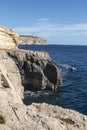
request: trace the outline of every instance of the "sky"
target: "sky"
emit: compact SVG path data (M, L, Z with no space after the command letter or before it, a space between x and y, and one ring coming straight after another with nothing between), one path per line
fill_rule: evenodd
M70 45L87 45L87 0L0 0L0 25L7 27L12 29L19 34L28 35L39 36L47 39L48 40L48 44Z

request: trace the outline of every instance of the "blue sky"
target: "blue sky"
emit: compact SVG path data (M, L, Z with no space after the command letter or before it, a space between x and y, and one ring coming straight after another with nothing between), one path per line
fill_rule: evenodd
M0 25L6 26L7 28L11 28L19 34L32 35L36 36L40 36L48 39L48 43L51 44L68 44L73 45L71 44L78 45L87 45L87 0L0 0Z

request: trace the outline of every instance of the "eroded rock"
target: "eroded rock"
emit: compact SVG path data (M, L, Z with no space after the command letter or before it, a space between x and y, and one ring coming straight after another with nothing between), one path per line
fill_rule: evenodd
M63 107L54 106L43 103L44 104L39 104L33 103L33 104L29 106L25 106L21 104L14 104L10 105L0 106L0 114L3 113L1 114L5 117L6 123L4 124L5 126L6 127L12 130L87 130L87 116L81 114L75 111L67 109L61 108ZM0 126L0 130L2 130L1 128L5 128L1 126L3 125Z
M19 35L14 32L13 30L5 28L6 27L0 26L0 49L13 49L17 48L17 47L19 43Z
M9 57L13 59L16 64L20 72L23 86L24 86L25 90L43 90L47 89L50 90L55 90L61 83L61 77L60 72L58 68L55 63L51 60L48 54L49 53L42 52L44 53L40 52L26 51L21 51L18 50L14 51L7 51L8 56L11 56Z
M5 87L7 92L4 91L4 95L9 95L8 102L12 102L10 101L13 100L16 102L21 102L21 97L22 99L23 95L24 90L44 90L46 89L53 90L60 86L59 85L61 80L61 78L59 70L56 65L52 62L48 54L49 53L41 52L37 52L21 50L0 50L0 86L1 90ZM47 67L48 65L52 67L48 69ZM5 102L3 95L1 99L4 99ZM9 97L12 95L12 98ZM53 72L53 76L52 74ZM10 91L11 89L11 93Z

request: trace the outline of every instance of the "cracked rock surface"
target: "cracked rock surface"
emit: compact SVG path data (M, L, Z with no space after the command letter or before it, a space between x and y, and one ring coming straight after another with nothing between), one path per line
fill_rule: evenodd
M7 130L40 130L87 130L87 116L81 114L77 112L72 110L66 109L56 106L49 105L44 103L43 104L39 104L33 103L32 105L28 106L26 106L22 104L13 104L1 105L0 108L0 114L1 114L5 117L6 121L6 123L5 123L3 128L2 125L0 125L0 130L5 130L6 125L7 126ZM2 109L2 113L1 111Z
M19 35L14 32L13 30L5 28L6 27L0 26L0 49L13 49L17 48L17 47L19 43Z

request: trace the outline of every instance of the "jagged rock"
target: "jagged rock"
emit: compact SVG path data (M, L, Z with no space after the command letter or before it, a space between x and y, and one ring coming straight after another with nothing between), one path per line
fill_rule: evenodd
M18 34L16 34L13 30L5 28L6 27L0 26L0 49L13 49L17 48L19 42L19 38Z
M11 88L13 95L14 100L16 100L20 102L20 98L19 97L23 97L24 88L26 90L43 90L47 89L52 90L56 89L59 85L61 81L61 78L59 70L56 65L52 62L48 54L48 53L43 52L39 52L16 50L0 50L0 88L7 88L8 94L9 92L9 88ZM16 91L16 92L19 96L18 99L14 97L15 93L14 91ZM49 70L48 68L47 66L49 66Z
M0 125L0 130L5 130L4 128L7 126L7 130L40 130L87 130L87 116L81 114L75 111L67 109L61 108L63 107L49 105L44 103L43 104L39 104L33 103L32 105L28 106L26 106L22 104L0 105L0 114L2 114L6 121L5 126L5 127L2 127L2 125Z
M22 83L25 89L30 90L44 90L46 89L51 90L55 90L61 83L61 77L60 72L58 68L55 64L50 58L48 54L49 53L42 52L44 53L40 52L26 51L21 51L17 50L15 51L7 51L7 53L10 57L11 58L15 61L16 65L17 65L21 75Z
M20 44L23 45L25 44L30 45L47 45L47 40L43 38L34 36L24 35L20 35Z

